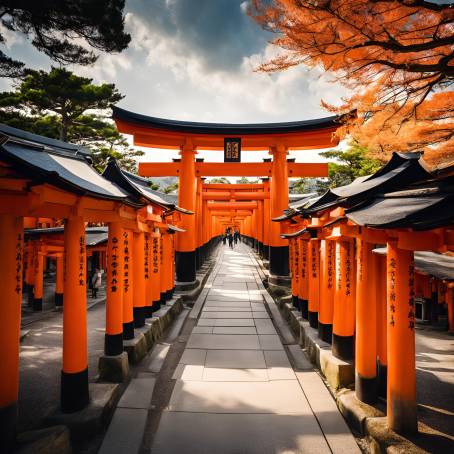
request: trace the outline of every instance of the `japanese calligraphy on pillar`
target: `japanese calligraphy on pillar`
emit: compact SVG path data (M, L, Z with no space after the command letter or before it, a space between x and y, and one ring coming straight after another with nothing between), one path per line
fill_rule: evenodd
M334 275L333 268L334 260L333 260L335 252L334 245L333 241L327 240L326 243L328 260L327 267L327 288L329 289L333 288L333 281Z
M145 280L148 280L149 278L149 235L147 234L145 234L144 253L144 272Z
M299 272L298 272L300 264L299 256L299 252L298 241L296 238L294 241L293 252L294 250L294 258L295 276L295 280L297 284L299 281Z
M152 242L152 258L153 274L157 274L159 270L158 259L158 239L157 237L153 237Z
M79 272L78 274L79 286L84 286L85 284L85 265L86 267L85 258L85 238L82 234L79 238Z
M342 262L342 248L340 242L336 242L336 275L337 291L341 291L342 289L342 281L343 283L342 274L342 270L341 266Z
M23 239L22 234L19 233L16 238L15 253L15 262L16 260L15 269L15 292L20 295L22 288L22 264L23 256L22 258L23 243Z
M394 257L389 257L388 262L389 275L388 278L388 293L389 315L389 323L393 328L395 325L395 321L394 317L396 310L396 269L397 265Z
M163 242L162 235L159 240L160 240L159 257L159 261L161 268L163 264Z
M311 270L312 278L317 278L317 255L316 255L318 251L316 246L318 246L317 241L312 241L310 242L311 246Z
M112 252L110 257L111 277L110 285L112 293L117 292L118 288L118 259L119 245L119 241L117 237L113 235L112 242Z
M350 244L348 242L345 251L345 295L350 297L351 293L351 281L352 261Z
M302 246L302 255L301 259L302 263L301 269L302 267L301 275L303 279L306 277L307 261L307 241L303 240Z
M365 249L361 241L357 242L358 248L358 268L357 272L358 277L358 281L361 282L363 281L363 269L365 257Z
M408 318L408 326L410 330L414 330L415 326L415 286L414 288L415 280L415 272L414 261L409 265L408 274L408 280L409 298L408 303L409 307Z
M128 293L129 291L129 271L130 261L129 236L129 232L124 231L123 236L123 242L124 264L124 293Z

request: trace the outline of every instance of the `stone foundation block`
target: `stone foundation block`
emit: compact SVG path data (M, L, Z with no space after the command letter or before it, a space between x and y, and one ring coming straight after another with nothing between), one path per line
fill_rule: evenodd
M153 327L155 324L159 324L159 323L158 319L152 319L148 322L146 322L144 326L140 328L135 329L136 333L141 334L143 335L146 341L147 351L151 349L154 345L155 341L153 333Z
M330 347L319 350L320 365L320 369L331 387L335 390L354 384L355 378L354 366L353 362L340 360L332 355Z
M123 345L124 349L128 356L129 363L134 364L138 364L146 355L148 351L147 342L145 337L142 333L138 333L134 338L135 339L127 340L123 341Z
M119 383L123 382L127 380L129 376L129 370L128 355L126 352L122 352L120 355L110 356L105 355L100 357L98 363L99 373L99 377L101 381L106 381L115 383Z
M18 454L53 454L57 453L62 454L71 454L72 452L70 438L70 430L65 426L59 425L38 430L24 432L18 435L17 440L18 445L15 452Z
M369 418L383 417L384 415L381 411L369 405L364 403L357 399L354 391L347 389L342 389L337 395L337 405L342 414L347 421L350 427L353 427L357 432L363 436L366 436L366 420Z
M62 413L59 409L54 412L44 420L44 424L48 426L63 425L69 429L71 442L85 441L92 438L103 431L110 421L120 396L118 384L100 383L92 383L89 385L90 399L89 405L80 411L72 413ZM58 450L53 452L59 452ZM125 357L127 358L126 352Z

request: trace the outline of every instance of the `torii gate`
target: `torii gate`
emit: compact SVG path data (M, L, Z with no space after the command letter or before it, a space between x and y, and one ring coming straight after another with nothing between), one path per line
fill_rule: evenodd
M139 174L146 177L179 176L178 203L197 214L194 216L184 216L183 227L187 232L178 235L176 247L176 269L177 281L186 283L196 281L198 239L197 226L205 225L200 220L206 212L202 204L197 201L197 194L202 192L201 178L207 176L230 176L269 177L269 198L265 195L261 204L258 195L242 195L234 193L230 203L238 203L242 200L256 203L251 222L256 224L259 213L268 232L268 240L271 281L277 283L288 278L289 271L288 260L288 240L281 239L279 226L268 220L280 215L288 206L288 177L320 177L327 176L327 165L322 163L296 163L287 161L288 150L322 149L338 145L333 133L339 125L338 118L334 117L294 122L257 124L228 124L189 122L156 118L135 113L113 106L113 117L120 132L133 135L134 145L145 147L179 149L181 158L170 163L139 163ZM273 158L265 162L249 163L234 162L224 163L207 163L195 159L198 150L223 150L225 138L240 138L242 150L268 151ZM220 200L221 195L208 193L202 200ZM233 210L244 208L239 205Z

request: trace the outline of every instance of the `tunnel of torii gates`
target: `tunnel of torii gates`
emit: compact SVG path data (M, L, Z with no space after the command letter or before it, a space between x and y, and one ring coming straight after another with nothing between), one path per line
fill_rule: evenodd
M195 213L195 216L182 216L182 228L186 231L176 237L176 278L178 282L190 283L195 281L198 262L209 239L220 234L229 226L238 228L241 234L251 239L270 263L270 282L281 283L289 279L289 261L288 240L281 238L279 225L270 221L288 207L288 177L326 177L328 171L326 163L296 163L286 158L289 150L323 149L338 145L332 134L339 125L337 117L295 122L259 124L226 124L202 123L168 120L142 115L113 107L113 117L119 131L133 136L134 145L154 148L179 150L181 158L169 163L155 162L139 163L139 175L146 177L179 176L178 204ZM224 141L229 138L241 140L241 150L252 151L268 151L271 157L263 162L237 162L209 163L196 158L197 150L224 150ZM208 176L239 177L262 177L261 184L206 184L203 179Z

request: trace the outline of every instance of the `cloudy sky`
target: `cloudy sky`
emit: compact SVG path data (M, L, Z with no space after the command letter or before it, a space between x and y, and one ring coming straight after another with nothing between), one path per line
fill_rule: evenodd
M119 55L101 55L94 67L76 67L70 68L79 74L91 77L97 82L114 82L125 97L119 104L123 108L158 117L211 122L275 122L307 119L330 115L320 107L320 99L336 104L343 92L342 88L331 83L316 71L301 67L273 75L256 72L256 66L277 52L268 41L273 38L246 15L247 2L243 0L126 0L126 28L132 36L130 47ZM31 47L25 39L7 34L7 53L23 60L31 67L49 69L50 61ZM317 160L317 152L300 151L293 155L301 162ZM212 161L220 159L219 153L207 152L200 156ZM159 153L160 160L176 157L176 152ZM263 154L256 152L246 160L260 160ZM8 89L8 82L0 79L0 89Z

